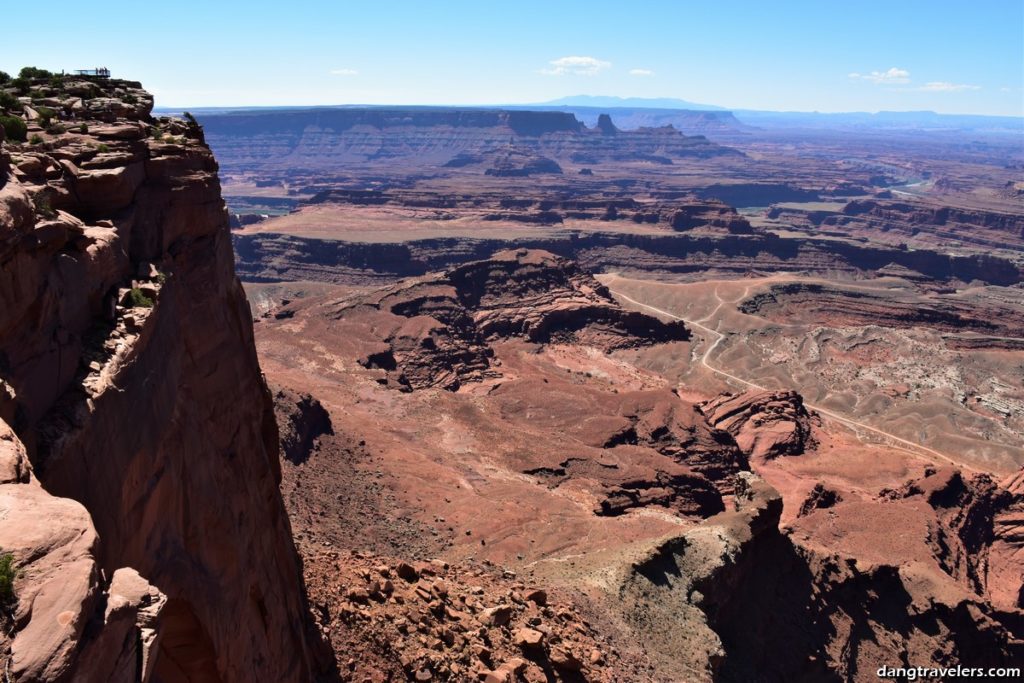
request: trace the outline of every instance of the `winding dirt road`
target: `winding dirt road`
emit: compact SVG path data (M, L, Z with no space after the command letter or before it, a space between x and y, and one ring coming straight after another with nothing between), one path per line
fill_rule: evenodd
M974 471L973 468L952 459L943 453L842 415L820 406L805 402L806 407L856 430L862 429L895 442L896 447L939 460L943 463ZM771 390L766 387L734 375L712 365L708 362L708 358L727 336L696 321L689 320L673 313L641 302L619 291L609 288L610 292L618 298L672 319L681 321L714 336L715 340L705 351L701 358L701 364L712 372L747 387L759 390ZM707 321L717 310L711 314L701 320ZM725 303L720 299L719 308Z

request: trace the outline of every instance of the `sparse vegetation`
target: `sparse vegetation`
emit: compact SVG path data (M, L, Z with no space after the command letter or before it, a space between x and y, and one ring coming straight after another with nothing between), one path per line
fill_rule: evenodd
M34 134L30 137L29 142L30 144L35 145L41 144L43 142L43 138L38 134Z
M49 127L52 120L57 117L57 113L53 108L42 106L36 107L36 111L40 116L40 124L44 129Z
M152 308L155 304L154 300L149 297L138 288L133 288L127 293L126 303L128 307L136 308L140 307L145 308Z
M106 153L110 151L109 146L103 143L100 143L96 148L99 153Z
M27 133L27 125L21 118L13 116L0 116L0 124L4 128L7 139L18 142L22 142L26 141Z
M0 109L4 109L10 111L20 111L22 107L21 102L11 94L4 91L0 91Z
M11 79L10 75L4 71L0 71L0 84L4 84L8 83Z
M14 590L14 581L17 575L17 571L14 565L15 558L12 553L4 552L0 554L0 606L7 607L14 603L16 598Z
M11 85L16 88L16 89L20 95L27 95L30 89L30 84L28 79L19 77L11 81Z
M43 193L39 193L34 196L33 201L34 207L36 212L46 218L51 218L57 214L53 209L50 202L49 196Z
M128 104L135 104L138 102L138 98L132 93L128 93L124 96L123 101Z
M65 133L66 129L64 125L60 124L54 124L47 127L46 130L47 133L53 135L57 135Z
M205 135L201 126L192 113L186 111L182 113L188 125L189 136L202 142L205 142Z
M53 76L52 72L41 68L27 66L22 68L19 73L19 78L24 79L32 79L49 78Z
M79 133L82 134L87 134L89 131L88 125L85 123L81 123L78 128Z

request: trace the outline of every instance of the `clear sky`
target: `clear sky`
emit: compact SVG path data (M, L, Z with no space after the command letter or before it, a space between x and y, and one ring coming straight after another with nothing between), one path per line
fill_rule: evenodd
M55 0L2 34L0 69L13 73L26 64L55 70L107 66L118 76L139 80L157 96L157 106L361 104L475 104L528 103L581 94L676 98L734 108L812 111L932 110L947 113L1024 115L1024 1L1020 0L813 0L606 2L599 0L507 0L503 2L446 0L226 2L217 0L164 2Z

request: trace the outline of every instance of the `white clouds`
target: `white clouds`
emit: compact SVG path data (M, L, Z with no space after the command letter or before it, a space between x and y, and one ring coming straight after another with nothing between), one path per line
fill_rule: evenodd
M849 78L855 80L861 80L879 84L905 84L910 82L910 75L909 70L893 67L885 71L873 71L867 74L863 74L855 72L848 74Z
M355 76L359 74L358 70L349 68L339 68L335 69L331 69L329 73L336 76Z
M909 70L893 67L885 71L875 71L865 74L855 72L847 75L851 80L864 81L880 85L906 85L912 83ZM956 92L981 90L981 86L969 84L961 84L945 81L931 81L921 85L889 89L897 91L940 92Z
M540 70L541 74L553 76L575 75L593 76L612 67L612 63L588 56L567 56L549 62L550 66Z
M634 68L629 71L629 75L639 77L649 77L654 75L654 71L648 69L638 68Z
M918 90L932 92L954 92L970 90L980 90L981 86L966 84L956 84L948 82L933 81L916 88Z

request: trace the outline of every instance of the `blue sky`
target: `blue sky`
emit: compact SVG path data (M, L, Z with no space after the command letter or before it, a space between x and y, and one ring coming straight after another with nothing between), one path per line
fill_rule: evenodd
M231 2L179 0L172 2L47 2L45 23L6 32L0 50L0 69L13 73L28 64L56 70L108 65L116 75L140 80L157 96L158 106L192 106L379 103L442 104L530 103L579 94L677 98L735 108L812 111L933 110L937 112L1024 115L1024 4L1022 0L842 2L818 1L647 2L551 1L467 2L460 0L368 2Z

